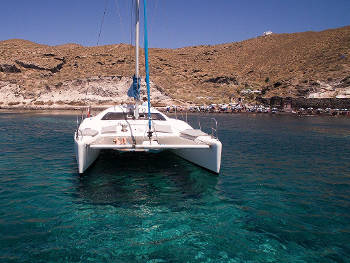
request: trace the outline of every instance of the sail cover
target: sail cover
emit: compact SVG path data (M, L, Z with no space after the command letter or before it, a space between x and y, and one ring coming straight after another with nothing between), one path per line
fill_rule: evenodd
M128 96L131 97L135 98L135 100L140 100L140 78L137 78L134 74L133 79L133 81L131 86L128 91Z

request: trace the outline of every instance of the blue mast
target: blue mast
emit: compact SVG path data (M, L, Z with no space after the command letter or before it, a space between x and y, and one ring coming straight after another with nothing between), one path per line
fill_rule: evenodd
M147 0L144 0L144 44L145 56L145 60L146 80L147 88L148 108L148 114L149 126L148 137L150 138L152 137L151 124L151 114L150 110L151 106L150 101L150 91L149 74L148 55L148 40L147 21L147 12L146 8L147 4Z

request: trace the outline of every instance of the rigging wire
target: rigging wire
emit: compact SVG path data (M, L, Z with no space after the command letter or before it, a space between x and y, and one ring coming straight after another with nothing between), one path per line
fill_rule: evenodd
M133 35L133 14L134 10L135 0L132 0L131 2L130 17L130 45L132 45Z
M127 44L128 35L126 31L126 27L124 27L124 25L121 14L121 3L119 6L118 1L119 0L115 0L115 3L117 15L119 18L120 25L122 33L122 38L124 38L125 36L126 42L125 44ZM129 60L130 62L131 53L131 51L129 56L128 52L124 55L126 55L126 58L124 60L124 64L128 65L127 64Z
M103 15L102 17L100 26L98 35L97 40L96 46L100 45L99 44L100 39L102 31L104 21L107 11L108 4L108 0L105 0L105 5ZM87 86L84 100L86 104L87 100L88 94L90 86L90 82L88 78L87 81ZM90 106L89 104L88 111L90 111ZM98 87L98 91L99 93L99 89Z
M133 66L132 62L133 52L133 26L134 18L133 18L135 6L136 5L135 0L133 0L131 1L130 18L130 43L129 41L130 47L129 55L130 67L130 72L133 72ZM136 17L135 18L136 20Z
M146 80L147 89L148 107L148 114L149 126L148 137L151 142L152 134L153 133L151 129L152 128L151 121L151 110L150 93L150 89L149 72L148 53L148 41L147 22L147 8L146 10L147 3L146 5L147 1L145 0L143 0L144 4L144 44L145 60Z
M157 12L159 1L157 0L155 1L155 5L154 14L153 16L154 18L156 13L157 15Z
M150 18L149 20L150 20L148 27L149 29L150 35L154 35L152 34L153 30L154 27L153 26L156 22L156 17L158 6L159 1L158 0L154 0L156 1L153 1L154 5L153 13Z
M125 30L124 25L123 23L121 14L120 9L121 9L118 4L118 0L115 0L115 3L117 15L119 19L120 24L122 33L123 33L123 37L126 35L125 32L126 34Z
M99 44L101 34L104 21L105 16L107 11L108 4L108 0L105 0L105 6L104 11L101 22L97 41L97 47Z

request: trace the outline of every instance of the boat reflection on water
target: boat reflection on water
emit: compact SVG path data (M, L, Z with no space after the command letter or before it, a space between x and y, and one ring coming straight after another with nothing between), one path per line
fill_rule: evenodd
M77 186L77 198L82 202L98 205L129 206L145 204L153 206L164 205L176 206L176 204L188 199L197 199L202 198L206 195L211 195L214 191L218 181L218 177L209 172L182 159L169 152L165 152L161 154L142 153L137 155L130 153L121 153L109 151L101 154L95 165L88 170L80 179Z

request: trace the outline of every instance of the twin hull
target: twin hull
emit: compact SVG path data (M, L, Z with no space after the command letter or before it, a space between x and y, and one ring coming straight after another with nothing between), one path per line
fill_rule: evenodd
M133 113L135 109L133 105L126 105L124 106L114 106L100 113L94 117L84 119L74 136L76 157L78 165L79 173L83 173L98 157L101 149L112 149L122 151L135 151L135 153L142 151L159 152L157 151L169 150L175 154L191 162L207 169L218 174L220 170L222 145L220 141L199 130L194 129L186 122L179 120L170 118L151 107L153 137L151 143L146 135L148 130L147 107L139 106L140 114L139 119L135 119Z
M209 170L215 173L219 173L220 169L222 145L220 141L211 138L209 139L213 141L209 148L203 149L199 148L199 149L194 148L194 149L189 148L185 149L168 149L173 153L179 156L184 159ZM77 140L75 136L75 151L79 172L80 173L84 173L87 168L91 166L98 157L101 150L99 149L92 148L88 145L82 142Z

